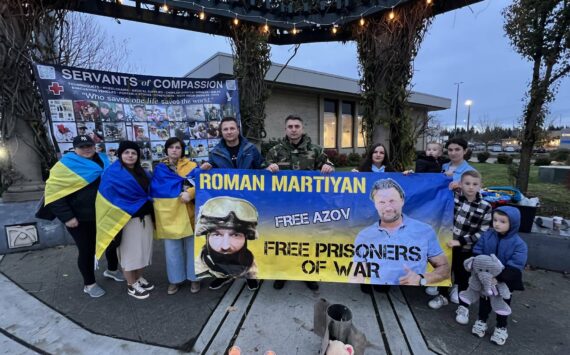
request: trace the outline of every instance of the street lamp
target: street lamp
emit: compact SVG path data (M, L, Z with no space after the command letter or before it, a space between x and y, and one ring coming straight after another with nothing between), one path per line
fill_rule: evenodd
M471 100L467 100L466 99L465 104L468 108L467 125L467 132L469 132L470 118L470 110L473 103L473 101Z
M454 135L456 134L457 128L458 110L459 91L459 87L463 82L458 82L453 84L457 86L456 97L456 103L455 118Z

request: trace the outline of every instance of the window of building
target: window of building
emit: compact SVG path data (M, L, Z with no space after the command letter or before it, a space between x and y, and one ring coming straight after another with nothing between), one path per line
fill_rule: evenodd
M362 114L359 114L357 117L357 130L358 128L357 137L357 147L360 148L364 148L365 146L364 133L362 129L363 129L363 118Z
M335 101L331 100L324 100L324 135L323 144L324 148L336 148L337 116L337 105Z
M342 105L342 125L341 148L353 148L353 124L354 118L353 120L354 105L353 103L343 102Z

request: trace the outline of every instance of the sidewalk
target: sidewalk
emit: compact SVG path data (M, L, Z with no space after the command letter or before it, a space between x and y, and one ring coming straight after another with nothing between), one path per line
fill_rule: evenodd
M455 305L450 305L438 311L431 310L426 306L428 298L420 288L393 288L388 295L377 293L371 296L362 293L357 285L321 283L319 292L312 292L299 282L288 282L283 290L273 290L271 282L264 282L258 291L249 291L242 279L218 291L208 290L205 282L201 293L191 294L186 286L175 295L168 296L161 243L155 243L154 259L146 277L158 285L147 300L137 300L127 295L125 285L101 277L105 265L101 265L96 277L107 293L103 298L91 299L82 292L80 275L76 268L76 248L71 246L0 256L0 342L0 353L110 353L117 354L190 352L194 354L224 354L230 345L238 345L244 354L261 354L270 349L279 354L318 354L321 340L313 331L313 306L320 298L347 305L354 314L354 325L365 334L369 343L366 354L466 354L475 353L530 354L570 354L570 343L567 332L570 327L570 285L567 275L536 270L525 272L526 291L514 294L513 315L509 324L510 339L503 348L490 344L488 336L481 340L470 334L470 327L456 325L454 318Z

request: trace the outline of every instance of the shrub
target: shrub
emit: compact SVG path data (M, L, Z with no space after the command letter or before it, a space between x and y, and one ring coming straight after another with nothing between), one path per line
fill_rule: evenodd
M551 159L547 156L543 156L545 155L537 157L534 163L535 166L549 166L551 162Z
M465 152L464 156L464 160L469 161L471 159L473 152L471 149L472 148L468 148Z
M513 159L512 158L512 157L507 154L498 154L496 163L499 164L511 164Z
M477 158L480 163L485 163L488 159L490 157L490 153L486 151L485 151L477 154Z
M351 166L358 166L361 160L361 155L353 152L348 155L348 165Z
M344 154L339 154L337 158L337 163L336 161L335 166L341 167L348 166L348 158L347 154L342 153Z
M566 161L570 156L570 150L566 149L560 149L555 151L554 151L549 154L551 160L562 162Z

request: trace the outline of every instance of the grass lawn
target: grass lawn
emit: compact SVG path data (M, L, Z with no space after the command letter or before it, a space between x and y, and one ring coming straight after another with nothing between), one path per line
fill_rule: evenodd
M562 216L566 218L570 218L570 191L564 185L558 184L551 184L539 182L538 175L538 167L531 165L527 197L539 197L541 205L536 215L549 216ZM501 186L510 185L507 170L508 165L481 163L473 163L469 163L483 175L483 182L485 186Z
M548 216L561 216L565 218L570 218L570 191L564 185L541 183L538 178L538 167L532 165L531 167L527 197L539 197L541 205L537 211L537 215ZM483 182L484 186L510 186L507 170L508 165L484 163L473 163L469 163L483 175ZM351 171L353 167L341 167L337 171L347 172Z

